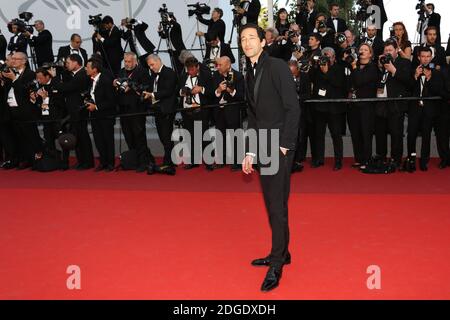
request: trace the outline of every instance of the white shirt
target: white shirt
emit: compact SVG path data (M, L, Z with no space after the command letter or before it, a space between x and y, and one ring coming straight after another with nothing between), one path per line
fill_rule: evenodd
M99 73L93 80L93 82L92 87L90 92L91 96L94 101L95 103L96 101L95 94L95 90L98 82L101 75L101 73Z
M217 47L211 47L210 55L209 59L214 61L215 59L220 57L221 49L221 44L219 40L219 44L218 42Z
M185 87L192 89L196 86L198 85L198 76L191 77L190 75L189 75L185 83ZM199 94L195 94L192 99L194 104L196 104L200 105L200 96ZM184 97L183 100L183 104L184 108L192 108L192 105L187 104L186 101L186 97Z
M85 63L83 56L81 53L81 51L82 50L78 49L73 48L70 44L69 48L70 46L70 53L73 54L77 54L81 57L82 63L83 66Z
M12 86L8 93L8 98L7 102L10 108L11 107L18 107L18 103L15 94L14 86L13 88ZM18 74L16 76L15 80L12 81L14 82L20 77L24 70L24 69L22 70L18 70Z
M337 18L332 18L333 20L332 19L334 27L336 32L338 32L338 22Z
M217 98L221 97L222 96L221 100L220 100L219 104L226 104L228 101L225 100L225 94L227 91L222 92L220 93L216 88L215 94ZM234 89L234 90L231 94L230 92L231 97L234 97L236 93L236 89Z

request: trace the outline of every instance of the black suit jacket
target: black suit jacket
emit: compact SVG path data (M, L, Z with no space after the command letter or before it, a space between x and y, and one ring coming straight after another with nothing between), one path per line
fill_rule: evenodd
M296 18L296 22L301 28L301 33L303 37L308 36L312 33L315 28L315 23L318 12L315 8L308 17L309 12L305 11L301 11L297 13Z
M264 51L268 53L270 57L271 56L277 58L283 59L282 49L278 43L277 42L273 42L270 46L266 45L264 48Z
M441 66L442 69L447 68L446 55L445 49L441 46L440 45L437 45L433 46L435 50L435 54L433 59L432 62L433 63L437 66L437 65ZM416 46L413 51L412 66L414 70L418 67L420 63L418 57L419 50L420 46Z
M336 33L338 33L345 32L348 28L345 20L341 18L337 18L338 22L338 30L335 30L335 26L334 25L332 17L328 18L326 23L327 27L331 29Z
M115 93L112 87L113 80L110 73L102 72L94 90L95 102L98 110L91 112L92 116L96 118L100 118L109 117L115 115L117 106L116 97ZM89 88L92 88L93 82L92 80Z
M8 80L5 84L5 91L7 95L11 88L13 88L18 106L17 109L19 116L22 120L28 120L37 119L39 112L38 108L30 101L30 94L27 89L27 85L32 82L35 78L35 74L32 70L26 67L20 76L17 80L13 82Z
M258 20L261 9L261 4L259 0L252 0L250 4L246 13L244 13L244 17L245 15L247 19L247 23L249 23L258 24ZM241 8L243 3L241 1Z
M235 58L232 52L230 45L225 43L221 43L220 46L220 57L224 57L225 56L230 58L232 64L235 63ZM205 53L205 59L208 60L211 52L211 46L207 45Z
M153 105L152 104L152 108L156 108L156 110L166 114L176 113L175 112L177 108L177 76L175 72L170 67L163 66L159 75L158 83L157 88L157 92L154 92L155 99L160 101ZM150 87L149 91L152 93L157 75L153 73L148 76L148 83Z
M441 35L440 28L441 18L440 14L433 12L430 16L428 22L428 27L433 26L437 28L437 42L440 46L441 42Z
M225 43L225 39L226 27L225 22L221 19L215 21L212 19L207 20L202 17L199 17L198 20L202 23L208 26L207 34L216 34L219 38L222 43Z
M63 46L59 48L57 57L57 61L65 60L70 54L71 56L71 50L70 45L66 46ZM83 58L84 62L84 64L85 66L88 60L88 56L86 50L82 48L80 48L80 53Z
M153 53L156 47L155 46L149 39L145 33L148 28L148 24L144 23L146 22L142 22L137 24L134 26L134 34L136 38L136 39L144 50L146 54L150 54ZM124 40L129 41L130 49L133 52L137 54L137 49L136 49L131 37L132 35L132 31L130 30L126 30L128 31L123 32L122 37Z
M123 59L123 54L124 54L121 41L122 37L121 31L115 25L110 32L105 32L101 33L104 39L103 43L104 53L107 57L113 69L115 65L119 65ZM94 45L94 52L99 52L103 54L102 48L100 43L93 39ZM105 67L107 66L105 58L103 62Z
M72 121L76 121L82 118L86 118L88 114L86 109L82 108L84 104L82 94L87 92L89 88L90 84L90 79L86 73L86 70L83 68L74 75L72 75L65 81L54 86L55 89L61 94L65 96L66 107Z
M5 37L3 36L5 35L0 34L0 60L3 60L3 62L6 58L6 53L7 45L8 45Z
M170 31L170 39L175 49L175 51L180 52L186 49L185 45L183 41L182 33L182 29L179 23L174 21L173 26ZM159 34L162 39L166 39L167 38L164 32L159 32Z
M222 98L226 101L230 103L235 102L244 101L245 97L245 82L242 74L236 70L232 69L234 77L234 88L236 89L236 93L233 97L227 92L222 92L218 98L215 91L219 86L225 79L218 71L214 72L213 77L214 100L213 103L218 105Z
M317 99L337 99L346 98L347 93L346 89L345 68L339 64L335 64L329 68L329 72L325 74L319 69L315 70L313 78L313 97ZM344 113L346 110L346 105L341 103L333 103L329 104L325 103L318 103L313 107L317 110L323 112L329 112L335 114L340 113ZM319 90L325 90L326 92L325 96L319 95Z
M247 99L250 103L248 115L248 128L256 130L267 129L277 129L280 133L280 146L291 150L295 150L298 136L300 113L299 103L297 99L296 86L290 70L283 60L271 57L266 53L262 53L258 61L256 71L256 76L254 76L254 84L253 91L250 85L254 70L250 69L247 73L246 85ZM267 145L269 151L271 145ZM247 151L250 151L247 145Z
M433 69L432 74L430 81L425 81L423 90L422 97L433 97L437 96L446 97L447 95L445 85L445 81L442 72ZM439 100L431 100L429 101L424 101L424 106L420 107L415 103L411 105L411 108L423 108L425 114L431 117L439 115L442 105L448 108L448 104L444 104ZM418 81L414 79L414 97L420 97L421 82L419 77Z
M38 66L42 66L45 63L50 63L54 61L54 55L52 45L53 47L53 37L49 30L44 30L36 36L32 37L29 41L30 45L34 47L36 55L37 61Z
M141 97L133 90L131 90L126 93L118 93L117 101L120 108L120 112L125 114L128 113L137 113L146 111L146 103L141 103ZM126 70L124 69L121 70L118 76L120 78L127 78L131 81L137 84L145 84L147 80L148 70L138 65L130 75L128 75Z
M200 67L197 85L205 88L204 94L200 94L200 105L207 105L211 103L214 98L214 91L211 73L209 69ZM188 74L185 72L181 75L178 87L178 92L185 87L186 82L188 78ZM183 107L182 102L183 104L183 99L179 99L181 100L181 107Z
M15 36L11 37L8 46L8 50L11 52L9 53L16 52L20 52L27 53L28 44L28 40L27 39L24 35L20 34L19 33L16 43L13 42Z

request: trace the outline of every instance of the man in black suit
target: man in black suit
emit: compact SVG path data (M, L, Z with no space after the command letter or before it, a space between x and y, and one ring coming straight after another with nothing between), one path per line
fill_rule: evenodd
M172 160L171 154L174 144L171 138L172 136L177 105L177 96L176 92L177 84L177 75L172 69L164 65L159 56L154 54L147 57L147 63L151 71L149 82L149 92L144 93L146 98L152 101L151 109L155 112L155 120L158 134L164 148L164 155L163 164L155 169L159 173L171 175L175 175L176 171L175 166Z
M296 16L296 23L301 27L302 33L302 38L305 39L312 33L313 33L316 25L316 19L318 12L316 8L315 9L316 1L314 0L307 0L307 7L305 8L300 7L298 12Z
M441 116L442 102L441 100L424 101L418 101L410 106L408 114L409 115L408 126L408 155L416 154L416 141L420 131L422 139L421 146L420 171L428 171L428 164L430 157L431 133L435 128L438 150L442 150L441 147L442 138L447 135L439 129L439 118ZM440 96L445 97L445 81L441 71L431 68L430 64L432 60L432 52L430 48L426 47L421 47L419 54L419 61L420 65L416 68L414 76L414 85L413 92L415 97L431 97ZM448 159L443 158L441 154L441 159L443 163L447 163Z
M13 136L17 147L15 151L14 159L18 159L21 163L19 166L20 169L25 169L31 167L35 160L42 156L43 146L36 123L26 122L29 121L34 121L38 119L38 109L30 100L29 84L35 80L35 74L27 65L28 59L25 53L17 52L12 55L12 64L14 69L6 73L2 73L3 78L7 80L5 84L5 90L7 93L7 102L13 124Z
M415 69L419 66L419 59L418 55L421 47L429 47L432 51L432 56L433 58L431 63L435 65L435 68L443 72L447 67L446 55L445 50L441 45L437 43L437 31L436 27L428 27L425 31L426 38L426 42L424 44L415 47L413 53L412 68Z
M75 169L80 170L87 170L94 167L94 160L92 144L88 129L88 123L87 119L89 115L87 110L84 105L84 99L83 94L85 94L89 88L90 84L90 79L87 75L81 56L78 54L71 54L66 59L66 66L68 73L68 78L53 87L65 96L66 106L69 117L69 132L73 134L76 138L76 144L75 148L77 163ZM65 151L63 155L65 165L69 165L69 152ZM56 73L52 74L55 78Z
M15 24L11 24L10 27L10 31L13 35L10 39L8 46L8 50L12 53L19 52L27 53L28 46L28 42L26 37L21 33L20 33L17 25Z
M6 55L7 45L8 45L5 37L0 30L0 60L5 61L6 59Z
M279 34L277 29L269 27L265 31L265 35L266 45L264 49L270 56L278 58L282 58L281 48L279 44L276 40L277 39Z
M94 47L94 53L98 53L102 56L103 60L103 67L109 69L115 77L120 73L123 56L123 50L121 41L122 37L122 34L118 27L114 25L114 21L111 16L105 16L102 21L103 29L98 32L94 33L93 37Z
M125 116L129 114L145 113L147 104L141 100L140 92L135 91L130 84L132 81L136 86L144 85L146 82L148 71L138 64L138 59L136 54L132 52L128 52L124 54L124 67L119 74L119 78L113 82L118 94L118 99L119 111L122 116L120 120L122 131L129 150L136 150L137 158L137 167L136 172L140 173L144 172L148 169L149 165L154 166L155 160L147 145L146 126L146 115Z
M380 9L380 21L372 20L372 24L376 24L374 25L381 27L377 29L377 36L381 39L383 39L383 33L384 25L387 21L388 20L386 12L384 5L384 0L371 0L371 5L378 6ZM370 9L369 12L370 14ZM376 16L375 19L377 18Z
M290 263L290 256L288 248L289 240L288 213L288 201L290 190L290 177L297 140L300 114L295 84L289 69L283 60L270 57L262 50L265 44L264 33L257 25L248 24L242 28L240 34L241 44L250 66L246 76L247 92L247 99L249 104L248 117L248 128L249 134L264 134L263 128L267 130L265 134L279 134L277 141L269 136L265 143L257 146L249 138L247 145L247 152L243 164L243 173L248 174L253 172L252 166L255 160L259 162L261 184L272 231L272 249L270 255L264 258L253 260L252 265L266 265L270 266L261 288L262 291L270 291L278 286L282 273L283 265ZM269 149L271 158L268 164L263 162L264 155L268 155ZM276 172L270 172L272 164L275 166Z
M217 70L213 75L213 87L216 88L214 93L215 95L214 104L224 105L227 103L231 103L244 101L245 97L245 83L242 74L232 68L230 59L226 56L217 59ZM217 130L221 132L223 139L223 150L220 150L222 156L218 163L214 168L220 168L232 161L231 169L234 171L241 169L240 164L240 158L238 161L237 148L234 146L233 158L226 152L227 142L226 143L227 130L235 130L241 127L240 118L240 105L234 105L232 106L224 106L213 110ZM232 145L237 146L234 142Z
M380 102L376 104L375 110L376 114L375 123L376 149L378 155L385 159L387 155L387 137L390 133L391 141L391 161L398 167L400 167L403 155L403 143L405 114L408 108L408 103L403 101L394 101L390 102ZM384 53L380 56L379 63L379 68L382 74L377 96L381 98L397 98L410 96L413 80L411 76L412 73L410 61L399 56L399 48L396 41L387 41L384 46ZM382 64L381 60L388 55L392 56L394 60L387 64Z
M196 58L192 57L185 60L185 66L187 71L180 79L179 87L182 100L182 107L187 110L183 112L183 128L187 130L191 136L190 155L187 155L187 160L184 168L188 170L199 167L202 158L200 153L206 146L205 141L202 145L201 150L195 150L194 140L201 138L194 136L195 123L200 123L202 128L202 136L208 128L208 124L210 112L210 109L201 109L200 106L208 105L213 97L214 91L211 74L209 70L202 67ZM207 170L213 169L213 165L206 165Z
M127 42L130 47L130 51L135 53L138 57L140 64L146 67L146 60L147 56L153 53L156 48L155 46L146 35L146 31L149 25L142 21L134 19L130 20L126 19L122 21L122 27L127 29L123 30L122 37ZM143 54L139 53L138 44L140 44L143 49L145 53Z
M434 27L436 28L437 36L436 42L440 47L441 43L441 29L440 31L441 18L440 14L436 13L435 11L435 7L433 3L429 3L425 5L428 11L428 22L427 26L430 27Z
M376 62L378 62L379 56L383 54L384 48L384 43L382 39L382 37L377 36L377 29L375 25L369 25L367 28L367 36L363 38L360 44L365 43L369 44L372 48L374 52L373 59Z
M329 128L333 142L335 160L334 171L342 170L343 162L343 146L342 133L344 129L345 120L346 105L341 103L318 103L314 105L313 118L315 130L316 153L317 157L312 164L313 169L324 165L325 147L325 135L327 126ZM347 92L346 93L345 72L344 67L336 62L336 55L334 49L327 47L322 50L322 56L329 58L319 62L319 67L313 74L313 98L318 99L339 99L346 98Z
M36 20L35 25L36 31L39 33L36 36L27 31L23 35L28 38L30 46L35 48L36 60L38 67L40 67L46 63L51 63L54 61L53 46L53 38L51 32L45 29L44 21L40 20Z
M258 24L258 20L261 9L261 4L259 0L243 0L238 7L235 8L239 18L241 26L243 26L247 24L248 23L254 24Z
M88 56L86 50L81 47L82 43L82 39L80 35L78 34L72 34L72 35L70 39L70 44L67 46L63 46L59 48L57 57L57 61L65 61L71 54L75 54L79 55L82 61L82 66L85 66L87 62L88 58Z
M18 165L18 159L14 159L15 153L15 142L13 138L13 134L11 116L8 103L7 104L8 93L6 88L7 78L4 78L2 74L0 74L0 153L4 152L0 168L8 170L15 169ZM5 64L10 68L13 68L12 61L12 56L8 55L6 58Z
M181 52L186 49L183 39L181 25L177 21L175 15L170 15L171 27L167 30L160 24L158 30L159 35L163 39L168 39L168 47L169 53L172 59L174 70L179 76L183 71L183 66L179 59Z
M328 18L326 23L328 28L332 29L335 33L340 33L345 32L348 28L345 20L339 17L340 8L338 4L334 3L329 6L330 17Z
M221 57L228 57L233 64L235 62L235 58L232 52L230 45L225 43L221 42L218 35L214 33L208 33L206 36L207 45L205 55L205 62L210 61L212 62Z
M114 130L116 107L116 100L114 92L111 88L113 81L108 72L102 72L103 68L99 60L93 59L89 59L86 68L87 75L91 77L92 83L90 87L90 94L92 101L87 104L87 109L90 113L92 127L95 144L100 156L100 165L94 170L98 172L102 171L111 172L115 169L115 155Z
M208 26L208 29L206 34L213 34L218 35L219 38L222 43L225 43L225 39L226 27L225 23L222 19L223 15L223 10L219 8L214 8L214 9L211 14L211 19L209 20L205 19L201 16L197 16L197 19L202 23ZM205 33L199 31L195 34L198 36L205 36Z

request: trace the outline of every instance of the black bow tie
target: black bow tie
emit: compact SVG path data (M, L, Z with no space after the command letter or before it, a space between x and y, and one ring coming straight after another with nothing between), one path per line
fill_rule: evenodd
M334 21L338 20L338 18L332 18L333 22Z

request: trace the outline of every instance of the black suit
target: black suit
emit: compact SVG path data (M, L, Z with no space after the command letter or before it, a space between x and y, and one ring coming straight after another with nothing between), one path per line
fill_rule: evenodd
M244 14L246 18L246 23L258 24L258 20L261 9L261 5L259 0L252 0L247 10ZM241 8L248 1L244 1L240 4Z
M53 37L49 30L44 30L40 32L39 31L38 35L31 37L29 41L30 45L35 48L37 64L40 68L44 63L50 63L54 61L53 47Z
M327 124L330 130L333 143L335 159L342 161L343 157L343 146L342 133L344 129L345 119L346 105L341 103L319 103L314 106L313 116L315 130L316 154L317 158L312 160L320 163L324 163L325 149L325 136ZM314 73L313 88L313 97L316 99L339 99L346 98L346 93L345 72L344 67L338 64L330 66L328 72L324 73L319 69Z
M441 17L439 13L434 12L429 16L428 23L428 27L430 27L432 26L437 28L437 44L440 45L441 43L441 34L440 29Z
M28 41L26 37L22 34L18 34L11 37L8 45L8 49L10 53L19 52L27 53L28 45Z
M447 68L446 55L445 49L441 46L439 45L435 45L431 46L426 44L423 44L423 45L415 47L413 52L412 59L412 67L414 71L420 64L418 57L420 47L424 47L426 46L431 48L434 52L434 56L431 62L435 64L435 66L440 66L442 70L443 69Z
M170 40L175 50L169 52L173 58L174 62L175 62L175 66L174 66L176 70L174 70L177 74L181 74L183 70L184 66L182 64L179 60L179 57L181 53L181 51L186 49L184 42L183 43L182 29L179 23L175 21L173 21L173 25L171 29L170 30ZM163 32L159 32L160 37L163 39L167 39L167 35Z
M276 173L268 176L264 171L272 164L266 165L260 162L261 174L260 179L267 210L272 231L271 265L275 267L282 266L288 254L289 237L288 214L288 201L290 190L290 177L297 141L299 128L300 110L298 103L295 83L289 69L283 60L270 57L266 53L262 53L257 63L255 74L252 67L247 73L247 99L249 104L248 121L248 128L260 133L262 129L268 130L267 134L270 135L275 130L279 135L279 146L290 150L284 156L278 148L273 151L272 158L278 158L279 167ZM266 144L258 146L258 150L247 142L247 150L257 154L259 162L262 155L278 145L278 141L272 142L270 136Z
M79 165L87 167L94 167L94 159L91 139L88 130L88 121L87 123L88 112L84 107L84 103L82 93L85 93L89 89L90 79L87 75L85 69L82 68L74 75L70 72L68 79L61 83L57 84L55 87L59 92L65 96L66 105L67 111L70 117L69 122L69 132L75 135L77 141L75 149L77 160ZM66 152L64 157L68 165L68 160L69 154Z
M231 48L229 44L223 43L221 41L220 46L220 57L224 57L225 56L230 58L232 64L235 63L235 58L232 52ZM209 59L211 52L212 49L210 45L207 45L205 53L205 60Z
M264 49L269 55L270 56L277 58L283 58L281 49L280 45L276 42L273 42L270 46L268 45L265 46Z
M198 19L200 22L208 26L207 34L213 34L217 35L222 43L225 43L225 39L226 27L225 22L221 19L215 21L212 19L207 20L200 16L199 15Z
M430 157L431 133L434 127L439 152L443 150L441 143L447 134L441 131L439 124L439 119L442 114L442 108L448 108L448 105L439 100L437 101L423 101L423 107L419 102L412 104L409 109L408 132L408 154L416 153L416 140L420 131L422 139L421 146L421 163L427 164ZM446 97L444 75L439 71L433 69L430 81L423 80L423 90L421 94L421 79L415 80L413 90L415 97L432 97L437 96ZM441 154L443 161L449 155Z
M122 116L120 120L122 131L129 150L136 150L138 161L138 167L147 167L151 163L155 162L154 158L149 149L147 144L146 127L146 115L138 115L134 116ZM122 115L138 113L145 113L147 104L142 102L140 97L134 90L130 89L127 93L122 92L118 93L118 101L120 114ZM128 71L123 68L119 74L119 78L127 78L131 81L137 84L145 84L146 82L148 71L139 65L134 70Z
M154 44L150 40L145 33L148 28L148 24L144 22L139 22L134 26L134 30L129 29L122 34L122 38L127 41L130 47L130 51L134 52L134 53L138 54L137 50L136 45L133 39L133 32L137 41L141 46L146 53L139 56L141 63L146 66L145 59L149 54L153 53L156 48Z
M408 108L408 102L378 102L375 107L376 116L375 123L376 146L377 154L385 159L387 155L387 135L390 134L391 138L391 158L398 164L400 164L403 156L403 142L405 114ZM388 98L394 98L405 97L410 96L413 80L411 76L411 61L399 57L394 61L394 65L397 70L394 78L391 73L383 72L380 88L385 83Z
M235 130L241 127L240 115L241 105L234 105L214 109L214 117L216 125L216 129L220 131L224 139L223 144L224 147L223 152L223 164L227 163L226 142L226 130L229 129ZM233 75L235 92L233 96L227 91L220 93L216 91L219 86L226 79L223 75L216 71L213 75L213 84L215 98L213 101L214 104L220 104L244 101L245 97L245 82L242 74L232 69ZM241 160L237 153L237 148L234 148L234 158L227 161L233 161L233 164L240 164Z
M298 24L301 28L301 33L303 37L308 37L311 33L312 35L314 28L315 30L315 23L318 12L315 8L310 14L309 12L304 10L297 13L296 18L296 24Z
M6 55L7 43L6 39L3 34L0 34L0 60L4 60L3 61L6 59Z
M63 46L59 48L57 57L57 61L61 61L66 59L69 55L73 54L77 54L81 56L83 61L83 64L86 65L88 60L88 56L86 50L82 48L78 49L72 49L69 44L68 46Z
M340 33L345 32L348 28L345 20L341 18L336 18L338 22L338 27L336 31L335 26L333 22L333 18L328 18L326 22L327 27L331 29L336 33Z
M116 109L116 97L112 88L112 84L113 80L108 73L105 72L100 74L100 76L95 86L94 93L95 98L96 110L91 113L91 122L95 144L100 156L100 164L105 167L107 166L114 167L115 163L114 129ZM93 82L91 86L92 89Z
M202 125L202 136L208 127L211 111L210 109L201 109L195 108L188 111L183 112L183 128L187 130L191 135L190 161L193 165L197 157L202 156L199 154L194 152L194 122L199 121ZM196 104L200 104L202 106L210 104L214 96L214 90L212 80L211 73L208 69L200 68L197 80L192 80L192 83L188 81L188 84L197 85L204 88L204 94L199 94L200 101L195 101ZM185 87L189 78L187 73L185 73L180 77L179 88L180 90ZM206 141L203 144L202 150L207 146ZM182 98L182 104L185 99ZM183 103L181 107L185 107Z
M100 32L105 41L98 41L93 37L94 47L94 52L100 53L103 58L103 67L107 68L111 67L111 70L114 76L118 75L120 71L123 58L123 54L124 54L121 41L122 37L122 33L116 26L112 26L114 27L109 31L104 31Z
M173 127L177 105L177 74L170 68L163 66L159 74L152 73L149 79L150 91L152 91L157 102L151 107L155 112L155 120L158 133L160 140L163 144L165 153L163 163L165 165L173 165L171 154L174 144L171 138L173 131Z
M310 147L313 159L317 159L316 153L315 133L313 124L312 113L312 108L311 104L304 103L301 101L311 98L311 83L310 78L308 73L304 72L300 72L300 76L294 79L296 84L297 94L299 102L300 114L298 145L296 151L294 160L298 163L301 163L305 161L307 152L308 138L310 142Z
M6 82L5 87L6 95L13 88L18 107L9 107L11 118L13 122L12 126L13 130L13 136L17 147L14 151L14 158L20 161L33 162L35 154L43 151L43 146L36 123L26 123L26 121L37 121L39 116L39 111L35 104L30 101L30 95L26 87L29 83L35 79L35 74L30 68L25 68L15 82L10 81Z

